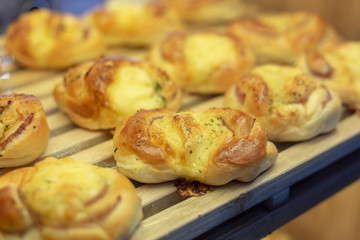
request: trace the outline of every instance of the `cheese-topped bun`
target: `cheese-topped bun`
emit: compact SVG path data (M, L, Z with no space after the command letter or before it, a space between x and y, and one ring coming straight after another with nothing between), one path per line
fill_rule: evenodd
M236 19L244 15L249 11L249 7L250 3L245 4L240 0L189 0L166 0L177 12L180 16L183 21L190 24L199 24L203 25L219 23L225 22Z
M106 41L107 45L112 46L124 45L135 46L148 46L161 39L168 33L175 30L184 30L184 27L180 19L175 11L164 3L163 0L142 0L132 1L134 0L120 1L113 0L111 1L107 1L105 5L90 12L85 18L94 26L101 31Z
M319 134L328 132L334 129L341 115L342 110L341 105L341 101L338 95L324 86L320 86L318 82L299 68L276 65L264 65L259 67L254 68L251 74L241 76L237 82L226 92L225 99L227 106L235 108L251 114L255 117L266 127L270 140L277 141L297 141L309 139Z
M131 182L117 171L109 168L101 168L86 162L78 161L71 158L56 159L51 157L44 160L31 167L21 168L11 171L0 177L0 239L20 240L25 239L51 239L55 240L86 239L108 240L113 239L125 239L135 228L143 216L139 199Z
M309 51L298 61L297 65L299 66L329 88L333 90L339 94L343 103L347 105L351 109L360 109L360 42L345 42L323 51L314 50Z
M237 76L248 72L254 65L254 56L244 48L239 41L227 35L224 35L213 32L201 32L190 34L179 32L173 32L167 36L164 40L155 45L150 51L148 57L149 61L166 71L175 82L186 91L195 93L208 94L222 93L235 82Z
M271 166L277 157L277 150L274 144L268 141L265 128L254 118L240 111L228 108L212 108L203 112L194 112L190 110L181 112L175 112L167 109L141 110L123 120L117 127L114 134L114 154L119 171L125 175L138 181L148 183L155 183L182 178L189 180L194 180L211 185L222 185L235 179L241 181L250 181Z
M63 69L86 60L97 58L104 50L105 46L103 38L97 30L87 25L79 19L70 14L60 13L44 9L22 14L19 19L10 25L7 30L5 37L5 45L10 54L12 54L18 62L28 67L37 68L44 68Z
M181 106L182 100L182 91L171 81L165 73L147 62L138 62L122 58L100 58L94 63L84 63L69 70L65 75L64 81L55 87L54 92L54 96L59 108L69 116L72 121L82 127L89 129L113 129L124 117L134 113L141 108L149 109L158 108L168 108L177 109Z
M0 168L7 167L21 166L33 161L41 155L47 146L49 138L49 128L46 119L46 114L40 101L35 96L20 94L11 94L9 95L0 95Z
M305 12L295 12L291 13L283 13L263 15L256 18L245 18L231 23L228 27L228 32L241 40L243 44L254 52L259 63L274 62L288 64L293 64L301 54L310 49L317 48L324 48L333 44L338 41L337 34L320 16Z

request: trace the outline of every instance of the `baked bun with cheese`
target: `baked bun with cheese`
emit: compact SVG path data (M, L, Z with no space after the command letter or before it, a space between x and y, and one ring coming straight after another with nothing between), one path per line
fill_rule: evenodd
M271 166L277 157L277 150L274 144L268 141L265 128L254 118L240 111L228 108L212 108L202 112L185 111L175 112L167 109L141 110L123 120L116 128L113 139L114 147L114 155L119 171L128 177L144 183L157 183L182 178L189 180L194 180L211 185L223 185L233 180L250 181Z
M21 168L13 170L0 177L0 239L51 239L55 240L86 239L108 240L113 239L125 239L135 229L142 217L142 211L139 199L131 182L117 171L109 168L101 168L92 164L76 160L69 157L60 159L50 157L37 163L32 167Z
M360 42L343 42L333 47L323 51L314 50L306 52L302 58L296 64L303 69L326 86L339 94L343 103L350 109L360 109Z
M31 162L38 158L44 151L47 146L49 139L49 129L46 118L46 114L40 101L34 96L22 94L11 94L9 95L0 95L0 168L20 166Z
M60 109L68 115L73 122L82 127L95 130L102 129L110 129L115 128L120 121L125 117L136 112L140 108L150 109L163 107L166 108L178 109L181 105L182 101L182 91L168 77L166 73L147 62L138 62L123 58L100 58L94 63L92 62L84 63L67 71L63 82L56 86L53 93L56 101Z
M186 91L194 93L207 94L213 94L222 93L235 82L237 76L248 72L254 66L254 58L252 54L243 47L239 41L232 37L214 32L203 32L193 33L173 32L167 36L164 40L153 46L153 48L149 51L148 58L150 62L166 71L169 75L178 85Z
M14 56L17 61L27 67L38 68L64 69L68 67L86 60L94 59L103 53L105 46L103 38L97 30L87 25L79 19L70 14L62 13L44 9L41 9L25 13L16 21L9 26L5 35L5 46L9 53Z
M242 0L182 0L166 0L167 3L174 8L184 22L189 24L206 25L227 22L238 18L248 13L250 9L249 6L251 3L244 4Z
M94 10L87 15L85 19L102 33L108 46L117 46L121 45L132 46L149 46L162 38L168 33L175 30L185 30L181 20L173 9L169 7L161 0L149 0L127 1L113 1L108 1L102 6Z
M287 66L273 65L268 64L254 68L251 73L240 77L236 83L225 93L225 101L227 106L249 113L253 116L266 127L270 140L281 142L286 141L298 141L310 139L322 133L328 132L334 129L341 115L342 110L340 98L335 92L321 85L309 75L299 68Z
M327 48L340 40L334 30L319 16L311 13L303 12L286 12L281 13L261 15L255 18L246 18L235 21L229 25L227 31L239 39L243 44L254 52L258 63L273 63L292 64L307 50L318 48Z

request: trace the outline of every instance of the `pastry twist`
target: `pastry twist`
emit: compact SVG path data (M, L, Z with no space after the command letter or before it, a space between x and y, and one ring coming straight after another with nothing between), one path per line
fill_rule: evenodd
M250 181L267 169L273 164L277 156L277 151L275 145L268 141L265 128L254 118L240 111L228 108L213 108L206 111L197 113L191 111L175 112L167 109L141 110L123 120L117 127L114 134L114 154L119 171L130 178L147 183L157 183L182 178L189 180L194 180L211 185L223 185L235 179L241 181Z
M341 100L337 94L324 86L319 85L314 79L299 68L276 65L265 65L254 68L250 74L242 76L239 79L225 94L225 101L227 106L241 110L250 114L257 118L267 129L270 140L277 141L295 141L306 140L316 136L319 134L328 132L334 129L340 118L342 110L341 105Z
M47 146L49 139L49 128L46 119L46 114L40 101L34 96L22 94L12 94L8 95L0 95L0 168L5 167L11 167L24 165L38 158L44 151Z
M113 169L102 168L70 158L57 159L50 157L30 167L20 168L9 172L0 177L0 239L40 239L64 240L73 239L98 239L125 239L135 228L143 216L139 199L136 195L135 189L129 180Z

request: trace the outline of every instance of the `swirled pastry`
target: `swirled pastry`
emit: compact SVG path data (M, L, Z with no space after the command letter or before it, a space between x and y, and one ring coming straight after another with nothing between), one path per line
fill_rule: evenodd
M268 141L265 128L253 117L240 111L228 108L212 108L206 111L196 113L191 111L175 112L167 109L141 110L123 120L117 127L114 134L114 154L119 171L125 175L138 181L148 183L162 182L179 178L184 178L188 180L194 180L211 185L222 185L234 179L241 181L250 181L267 169L273 164L277 156L277 150L274 144Z
M243 44L254 52L259 63L264 63L273 62L278 63L293 64L297 59L301 55L307 50L317 48L324 48L337 42L338 38L335 32L320 16L305 12L295 12L291 13L283 13L263 15L256 18L245 18L231 23L228 27L228 32L241 40Z
M238 81L226 92L225 97L226 105L233 108L239 109L252 115L258 119L267 129L270 140L277 141L297 141L309 139L319 134L328 132L334 129L341 115L341 101L338 95L324 86L320 86L314 79L299 68L276 65L265 65L254 68L251 73L240 77Z
M49 136L49 128L46 119L46 114L40 101L36 97L22 94L13 94L9 95L0 95L0 168L7 167L11 167L24 165L38 158L43 152L48 144Z
M343 103L351 109L360 109L360 42L343 42L333 47L323 51L314 50L306 52L306 54L298 61L297 65L304 69L308 73L320 81L329 88L338 93Z
M109 129L114 128L124 117L134 113L141 108L150 109L162 107L177 109L181 106L182 100L182 92L168 77L164 72L147 62L137 62L122 58L100 58L94 63L84 63L69 70L66 74L63 83L58 84L54 90L54 96L59 108L69 116L72 121L82 127L90 129Z
M39 68L44 68L63 69L86 60L97 58L103 52L105 47L103 38L97 30L87 25L73 15L51 11L44 9L22 14L19 19L10 25L5 36L5 45L10 54L12 54L18 62L28 67Z
M0 177L0 238L17 240L24 239L57 239L61 240L76 239L107 239L125 239L135 228L143 216L139 198L136 195L135 189L131 182L117 171L109 168L102 168L70 158L56 159L51 157L44 160L31 167L21 168L11 171Z
M249 11L249 3L245 4L240 0L181 0L166 0L177 12L180 16L183 21L190 24L212 24L225 22L236 19L242 16Z
M186 91L196 93L207 94L222 93L235 82L237 76L248 72L254 65L254 56L249 52L235 39L227 35L224 35L213 32L201 32L190 34L179 32L175 32L168 35L165 39L154 46L150 51L148 57L149 61L166 71L175 82Z
M102 7L94 10L87 15L85 18L103 34L107 45L112 46L124 45L135 46L149 46L162 38L168 33L175 30L184 30L184 27L180 19L174 10L170 8L161 0L139 0L137 1L109 1Z

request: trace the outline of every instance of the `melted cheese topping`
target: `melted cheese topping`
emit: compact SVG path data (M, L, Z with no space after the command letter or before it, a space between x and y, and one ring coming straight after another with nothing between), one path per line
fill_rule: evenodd
M191 74L193 78L194 82L199 84L204 82L208 80L212 72L218 67L224 65L228 65L232 66L236 65L237 60L237 56L236 49L233 42L228 38L224 36L215 35L211 34L195 34L188 37L184 48L185 50L185 57Z
M107 185L107 180L94 171L95 166L89 165L79 161L61 159L63 160L46 161L47 166L40 168L32 177L31 181L24 184L22 189L26 199L32 209L39 214L48 222L55 222L66 223L70 221L77 221L89 218L85 203L95 198Z
M232 136L232 132L224 125L221 119L217 117L213 117L203 113L196 113L191 115L191 116L185 113L176 114L181 117L183 116L188 120L184 121L180 120L180 126L186 126L181 128L177 127L173 122L174 121L173 117L165 117L154 121L150 128L150 133L160 132L164 137L170 146L175 149L176 155L169 159L170 164L175 171L177 175L190 179L199 179L207 173L202 173L215 153L217 148L223 144L226 140ZM189 136L184 138L184 134Z
M163 107L166 107L165 97L161 93L162 86L156 79L152 78L146 70L137 66L126 66L124 67L120 67L115 74L113 82L107 87L107 91L109 98L109 100L114 109L121 115L129 115L136 112L139 109L151 109Z

